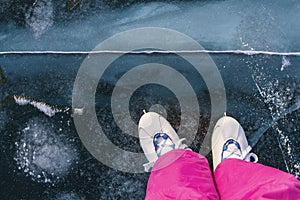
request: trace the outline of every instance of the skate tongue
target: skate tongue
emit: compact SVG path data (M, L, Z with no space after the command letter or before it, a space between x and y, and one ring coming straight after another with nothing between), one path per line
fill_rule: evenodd
M244 158L241 151L235 144L230 144L226 147L228 148L223 152L223 156L222 160L224 160L228 158L232 158L244 160L250 162L258 162L258 156L254 153L248 153Z
M168 136L164 136L166 137L164 138L160 136L159 136L156 141L156 152L158 157L159 157L164 154L174 149L175 147L174 143L171 140Z
M160 155L162 155L174 149L174 148L171 147L171 146L167 146L161 149L163 150L160 151Z

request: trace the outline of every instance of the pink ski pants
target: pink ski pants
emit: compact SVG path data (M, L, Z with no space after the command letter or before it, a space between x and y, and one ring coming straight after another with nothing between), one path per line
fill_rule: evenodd
M171 199L186 200L209 199L213 200L222 199L227 200L243 199L247 200L274 199L282 200L287 199L296 200L300 199L300 182L292 175L279 170L256 163L252 163L237 159L227 159L219 164L214 173L214 179L211 172L207 159L203 156L190 150L176 149L161 156L156 162L153 168L148 182L146 194L146 200L162 200Z

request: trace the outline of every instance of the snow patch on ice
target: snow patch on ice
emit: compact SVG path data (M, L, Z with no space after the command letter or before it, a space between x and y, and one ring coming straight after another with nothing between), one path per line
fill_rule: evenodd
M47 183L54 183L62 178L67 175L72 166L78 159L78 153L76 149L73 144L69 142L65 136L57 133L62 131L57 129L53 124L47 121L38 118L34 118L29 120L26 127L20 132L20 140L15 143L16 149L16 153L14 159L17 163L18 169L23 171L26 175L31 177L35 181Z
M56 113L61 112L65 112L69 110L68 108L64 109L59 109L52 106L48 105L47 104L43 102L39 102L34 100L32 100L26 97L20 96L18 96L14 95L14 99L17 104L23 106L23 105L27 105L29 104L33 106L42 112L46 115L50 117L54 116Z
M26 20L26 24L30 27L34 34L34 38L38 38L42 35L52 26L53 22L53 10L52 1L50 0L36 0L33 5L25 14Z
M14 96L15 102L19 105L25 105L30 104L31 101L30 100L25 98L26 97L22 97Z

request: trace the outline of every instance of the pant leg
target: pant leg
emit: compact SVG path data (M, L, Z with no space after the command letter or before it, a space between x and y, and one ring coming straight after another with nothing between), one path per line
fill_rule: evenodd
M183 200L195 200L199 199L206 200L215 200L219 199L218 193L217 193L213 179L212 174L209 167L207 159L199 154L191 151L192 150L176 149L165 154L158 159L155 164L153 168L148 182L146 194L146 200L176 199Z
M279 170L256 163L247 162L242 160L234 159L226 159L217 167L214 173L215 179L220 196L221 200L238 200L251 200L278 199L282 200L289 199L293 200L300 199L300 182L292 175Z

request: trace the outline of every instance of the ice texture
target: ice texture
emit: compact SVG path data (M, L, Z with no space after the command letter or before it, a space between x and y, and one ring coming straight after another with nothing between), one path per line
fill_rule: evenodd
M15 142L16 150L15 158L14 158L18 165L18 169L22 171L29 176L34 180L41 182L48 183L52 183L57 181L67 175L72 166L78 159L78 153L76 149L66 138L62 133L62 129L57 129L54 125L49 122L42 120L38 118L34 118L29 120L24 129L20 133L20 140Z

